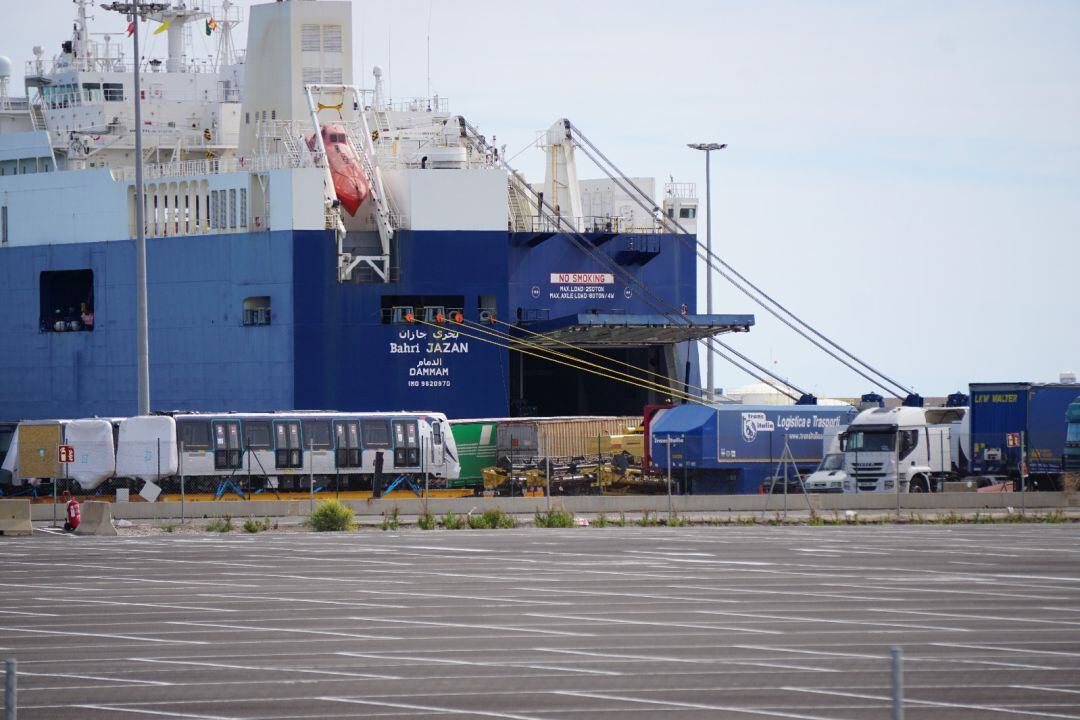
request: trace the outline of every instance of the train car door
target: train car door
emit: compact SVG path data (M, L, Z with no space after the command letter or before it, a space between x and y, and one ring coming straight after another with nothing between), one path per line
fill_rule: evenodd
M298 420L274 421L275 431L275 464L278 469L301 469L303 465L300 424Z
M338 468L361 468L361 454L359 436L359 421L351 420L349 421L338 421L334 422L335 438L335 460Z
M420 456L417 425L417 420L394 420L393 424L395 445L394 454L395 467L419 467Z
M445 464L445 448L443 440L443 430L440 418L433 418L431 422L432 432L432 464L440 468Z
M242 468L242 449L240 437L240 422L237 420L213 421L214 443L214 470L233 470Z

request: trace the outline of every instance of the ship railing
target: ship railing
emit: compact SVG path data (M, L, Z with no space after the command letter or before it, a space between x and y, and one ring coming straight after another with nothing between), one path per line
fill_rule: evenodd
M164 178L210 175L238 172L263 172L269 170L294 168L299 166L293 157L283 154L273 154L251 157L234 157L179 161L160 164L149 164L144 166L144 180L152 180ZM111 168L113 179L118 182L133 181L135 177L135 167Z
M28 98L22 97L6 97L4 98L0 98L0 110L9 111L25 111L29 109L29 102Z
M380 111L405 112L449 112L449 99L437 95L430 98L422 97L410 97L386 100L381 107L376 108ZM364 109L371 109L369 106Z
M693 199L697 197L696 192L696 183L692 182L671 182L664 185L664 195L667 197L687 199Z

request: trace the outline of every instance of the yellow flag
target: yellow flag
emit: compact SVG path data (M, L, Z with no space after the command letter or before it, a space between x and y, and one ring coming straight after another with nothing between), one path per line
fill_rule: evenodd
M169 21L165 21L151 34L156 35L160 34L168 29L170 25Z

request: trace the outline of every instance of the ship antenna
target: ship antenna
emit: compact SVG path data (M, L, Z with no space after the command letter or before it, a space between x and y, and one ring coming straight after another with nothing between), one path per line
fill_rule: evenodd
M427 62L426 72L427 86L427 100L430 110L431 94L431 88L430 61L431 57L430 46L430 36L432 13L432 0L429 0L429 15L428 19L426 40Z

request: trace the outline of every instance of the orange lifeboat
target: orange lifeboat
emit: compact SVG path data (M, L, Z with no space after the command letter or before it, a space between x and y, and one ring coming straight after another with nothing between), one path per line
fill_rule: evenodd
M348 213L353 216L370 193L370 184L356 153L348 142L345 130L341 125L331 124L322 126L321 133L337 198ZM317 146L314 134L307 141L309 147L314 150Z

